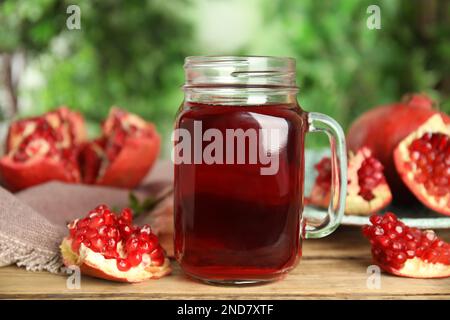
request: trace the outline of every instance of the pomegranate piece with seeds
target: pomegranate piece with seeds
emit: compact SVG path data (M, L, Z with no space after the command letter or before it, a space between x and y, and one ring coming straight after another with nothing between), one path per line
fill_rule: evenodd
M82 115L63 106L53 111L48 112L39 117L25 118L11 123L6 140L5 152L7 153L13 149L16 149L23 139L31 135L35 132L37 127L42 126L43 122L56 131L60 144L64 147L68 147L74 145L78 145L82 143L86 140L86 132Z
M85 146L81 154L81 163L84 182L91 184L108 185L126 188L133 188L138 185L152 167L158 155L160 147L160 138L155 128L152 124L133 114L128 113L118 108L112 108L108 117L103 125L103 133L102 137L93 141Z
M356 154L350 153L348 164L348 186L345 211L347 214L364 215L373 213L387 206L392 201L392 196L389 187L386 182L383 172L383 167L381 163L371 155L371 151L367 148L362 148ZM321 207L328 207L330 200L331 178L331 159L325 156L315 167L318 174L309 199L311 204Z
M387 272L395 275L414 278L439 278L450 277L450 245L437 237L433 231L429 230L424 231L406 226L403 222L399 221L395 215L389 212L382 216L378 215L374 215L370 217L371 225L367 225L363 227L363 235L368 238L372 246L372 256L375 263Z
M426 206L433 210L446 215L450 215L450 128L446 126L441 117L437 115L430 118L430 119L400 142L394 152L394 161L398 172L402 180L413 194Z
M81 178L77 160L79 147L85 138L85 132L83 118L78 114L63 107L39 117L20 120L11 124L6 143L6 155L0 159L0 174L3 181L10 190L16 191L51 180L59 180L69 182L79 182Z
M137 227L132 224L132 214L130 209L123 209L120 215L116 215L106 205L101 205L89 212L86 217L72 222L68 226L70 235L64 239L60 247L65 266L76 265L80 267L81 272L94 277L121 282L139 282L149 279L157 279L171 272L170 263L156 235L152 233L150 226Z

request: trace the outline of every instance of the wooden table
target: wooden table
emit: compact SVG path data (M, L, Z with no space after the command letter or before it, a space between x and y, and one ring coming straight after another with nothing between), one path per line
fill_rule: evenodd
M55 299L70 298L135 299L315 299L319 298L348 299L450 299L450 278L426 280L395 277L382 273L380 289L367 287L367 267L371 264L370 249L366 240L361 236L359 228L341 227L336 233L324 239L305 241L303 260L284 280L269 284L238 287L212 286L191 280L184 276L174 262L174 271L172 275L159 280L152 280L138 284L120 284L82 276L80 289L67 289L66 283L67 277L43 272L38 273L30 272L12 266L0 268L0 298L17 298L21 299L34 298ZM450 240L450 230L437 232L446 240Z

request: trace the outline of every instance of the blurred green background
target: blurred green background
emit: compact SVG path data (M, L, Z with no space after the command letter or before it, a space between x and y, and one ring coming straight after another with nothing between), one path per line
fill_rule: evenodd
M446 0L302 0L143 0L3 0L0 4L0 52L1 62L0 103L1 117L5 120L26 115L38 114L62 104L81 111L92 124L104 119L111 105L117 105L139 114L155 123L167 141L175 113L183 98L180 87L183 83L183 59L189 55L266 55L291 56L297 59L297 79L300 90L299 100L304 109L323 112L335 118L345 127L358 115L373 106L399 100L404 93L416 91L425 92L437 100L444 111L450 112L450 1ZM67 7L74 4L81 8L81 30L70 30L66 27ZM378 5L381 10L381 29L370 30L365 23L371 14L367 12L368 5ZM325 143L324 139L314 138L309 141L310 146L319 146Z

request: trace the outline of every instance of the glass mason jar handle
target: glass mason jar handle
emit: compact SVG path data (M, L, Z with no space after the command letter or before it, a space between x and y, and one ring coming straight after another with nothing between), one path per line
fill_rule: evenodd
M321 238L327 236L337 229L341 221L344 214L347 189L347 156L344 132L339 124L329 116L319 113L312 112L307 115L308 121L308 132L323 132L327 134L329 138L331 150L332 178L330 194L330 201L327 218L318 226L310 226L306 220L305 238Z

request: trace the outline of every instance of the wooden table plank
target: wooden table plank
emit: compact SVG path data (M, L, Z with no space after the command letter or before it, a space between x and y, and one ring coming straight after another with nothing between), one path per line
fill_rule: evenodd
M407 279L381 274L381 289L369 289L366 284L368 276L366 271L371 262L369 245L362 237L358 228L343 227L327 239L305 241L303 258L300 264L283 280L263 285L234 287L208 285L188 279L181 272L174 262L174 274L159 280L153 280L138 284L127 284L115 283L88 277L82 277L81 288L71 290L66 287L66 277L42 272L38 273L30 272L12 266L0 268L0 298L42 298L46 299L65 298L142 299L301 299L331 298L348 299L367 299L372 298L393 299L397 298L412 299L450 299L450 279ZM446 240L450 240L450 231L441 231L440 235Z

